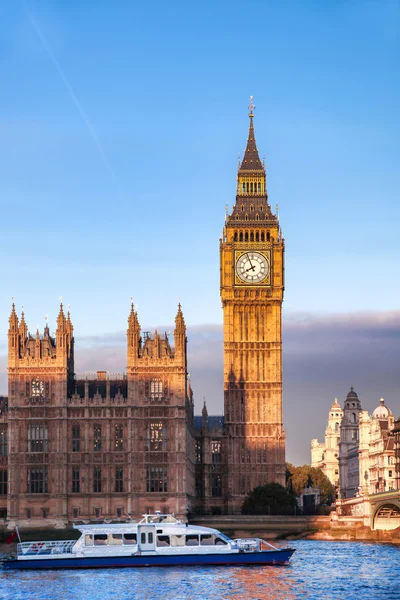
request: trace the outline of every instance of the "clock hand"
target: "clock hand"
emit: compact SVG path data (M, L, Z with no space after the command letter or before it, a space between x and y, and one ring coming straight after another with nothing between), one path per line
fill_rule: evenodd
M255 270L255 266L254 265L249 268L244 271L247 272L251 270Z

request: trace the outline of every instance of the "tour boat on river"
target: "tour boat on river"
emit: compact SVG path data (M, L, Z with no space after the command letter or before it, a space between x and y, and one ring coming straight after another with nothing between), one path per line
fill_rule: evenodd
M291 548L279 549L259 538L231 539L215 529L183 523L171 515L161 514L146 514L140 522L89 524L81 524L72 526L81 532L79 540L24 542L17 544L17 555L4 560L3 569L45 569L126 567L224 565L279 565L287 563L295 550Z

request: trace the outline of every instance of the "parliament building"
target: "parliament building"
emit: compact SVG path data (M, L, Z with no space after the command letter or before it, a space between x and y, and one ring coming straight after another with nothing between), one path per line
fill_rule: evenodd
M128 317L126 373L115 374L99 371L94 374L76 375L74 359L74 330L70 314L60 305L55 336L51 335L47 324L43 333L30 334L24 315L18 316L13 305L9 320L8 341L8 398L0 399L0 518L26 527L45 526L65 527L70 521L138 518L142 513L158 510L174 513L182 517L196 513L239 514L246 494L256 486L269 482L285 483L285 436L282 420L282 307L284 288L284 242L277 215L272 213L267 194L265 165L260 159L255 141L253 105L251 101L249 131L245 153L238 170L236 200L231 213L226 216L220 241L220 286L223 311L224 353L224 416L209 416L205 405L200 416L194 416L194 403L188 375L186 326L181 306L177 308L173 335L143 332L134 305Z

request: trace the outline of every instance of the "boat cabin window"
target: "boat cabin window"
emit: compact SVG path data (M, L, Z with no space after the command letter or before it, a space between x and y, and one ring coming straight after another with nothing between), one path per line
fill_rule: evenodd
M148 532L148 543L151 544L153 543L153 532Z
M228 543L220 537L216 536L215 539L215 545L225 545Z
M94 545L107 545L108 541L108 535L106 534L95 534L94 537Z
M141 535L141 544L145 544L146 542L146 536L145 532L142 532Z
M197 535L186 535L186 546L198 546L199 544L199 536Z
M201 534L200 539L200 543L203 547L204 546L214 545L214 536L211 534Z
M124 533L123 536L123 541L124 545L136 545L137 543L137 537L136 533Z
M171 535L171 546L176 547L185 545L185 536L183 535Z
M92 546L93 544L93 536L89 534L86 534L85 537L85 545L88 546Z
M167 535L158 535L157 538L157 547L169 547L170 545L170 537Z
M108 535L108 543L111 545L122 545L123 541L122 540L122 534L116 533L112 533Z

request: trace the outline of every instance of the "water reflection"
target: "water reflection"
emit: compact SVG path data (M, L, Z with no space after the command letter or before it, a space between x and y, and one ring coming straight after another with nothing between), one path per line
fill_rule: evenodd
M397 546L341 542L324 542L300 540L290 544L297 548L289 566L273 567L213 567L91 570L27 572L0 572L0 598L6 600L32 599L39 600L106 600L111 599L170 600L291 600L306 598L322 600L342 598L348 600L400 599L397 582L400 575L400 550Z

